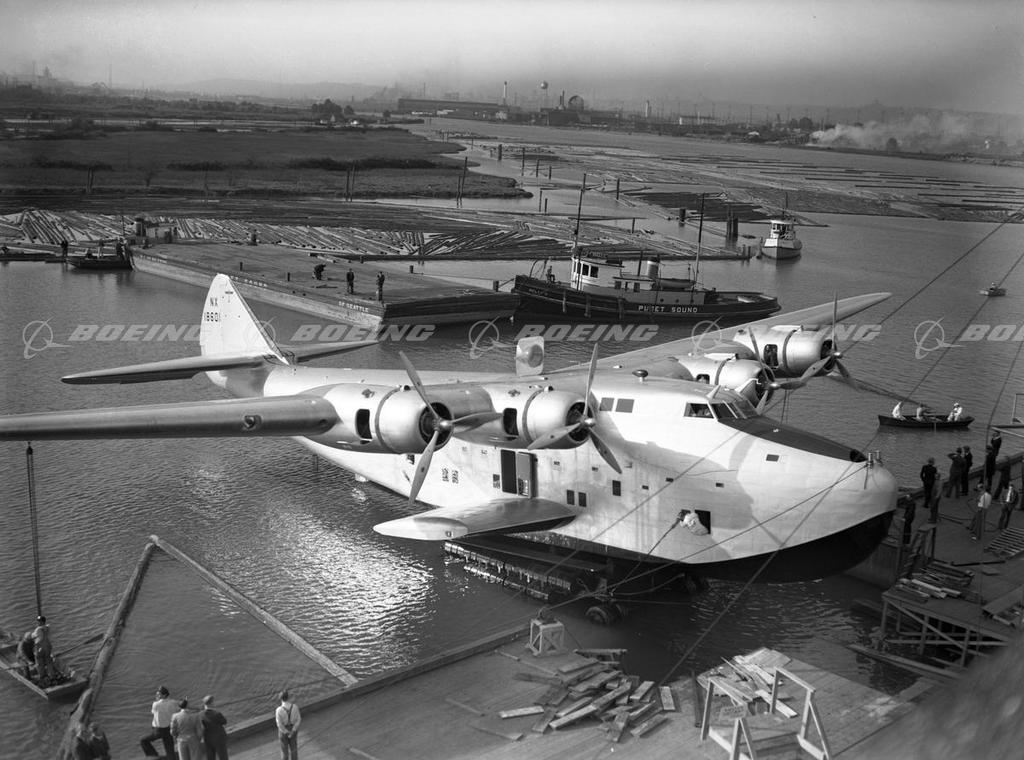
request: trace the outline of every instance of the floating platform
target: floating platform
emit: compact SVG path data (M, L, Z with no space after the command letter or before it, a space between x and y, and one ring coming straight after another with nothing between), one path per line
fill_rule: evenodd
M274 244L243 245L219 242L189 242L154 244L147 248L133 247L133 260L136 270L207 288L216 273L229 274L245 298L321 317L332 322L371 328L401 324L446 325L512 316L519 299L514 294L468 286L423 275L386 271L382 302L376 298L376 277L380 268L374 265ZM350 266L355 275L355 294L347 294L345 275ZM326 264L322 280L314 279L313 268L319 264Z

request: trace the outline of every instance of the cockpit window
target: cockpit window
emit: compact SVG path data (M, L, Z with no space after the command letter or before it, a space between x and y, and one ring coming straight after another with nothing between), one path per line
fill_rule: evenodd
M707 404L697 403L688 403L686 406L685 416L690 417L711 418L712 416L711 409Z
M737 415L729 405L725 403L716 403L712 405L715 415L719 419L734 419Z
M758 412L752 403L747 399L742 397L732 402L737 417L742 418L748 418L758 416Z

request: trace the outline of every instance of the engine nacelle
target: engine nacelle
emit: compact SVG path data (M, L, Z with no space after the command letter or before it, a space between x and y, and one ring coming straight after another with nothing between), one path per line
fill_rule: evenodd
M586 413L586 404L582 394L518 384L500 387L484 386L490 395L494 410L502 414L501 418L463 433L456 433L460 439L488 445L496 445L509 448L524 448L549 433L579 422ZM588 434L585 429L581 429L552 444L549 448L575 448L587 440Z
M435 432L435 419L415 390L407 386L391 386L343 384L309 391L322 396L334 405L340 420L332 429L311 439L328 446L375 453L417 454L423 452ZM439 417L446 420L458 419L473 414L493 411L490 395L479 386L455 384L426 388L426 393ZM438 449L446 444L452 434L452 430L442 430L438 440Z
M773 378L755 360L731 358L717 358L710 356L684 356L677 359L680 365L691 375L690 379L728 388L742 395L755 406L763 395L770 390L769 384Z
M744 328L737 331L733 340L753 349L756 341L756 347L765 366L772 370L777 377L799 377L814 363L833 354L833 342L827 329L808 330L798 326L776 326L771 328ZM818 374L826 374L836 365L834 359L826 363ZM750 337L749 329L754 329L754 341Z
M422 453L434 432L433 418L415 390L406 387L344 384L309 391L322 396L333 404L340 420L332 429L311 439L328 446L377 453Z

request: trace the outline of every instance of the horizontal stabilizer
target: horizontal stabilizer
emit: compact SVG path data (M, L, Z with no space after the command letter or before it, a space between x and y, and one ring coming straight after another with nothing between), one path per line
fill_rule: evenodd
M280 360L271 355L245 354L224 354L215 356L194 356L112 368L69 375L62 378L62 382L70 384L92 384L137 383L182 379L188 379L201 372L260 367L268 360L279 364Z
M294 436L314 435L325 432L338 423L338 417L333 405L323 398L306 396L275 397L234 399L14 415L0 417L0 440L23 440L27 441L87 439Z
M384 535L421 540L439 541L485 533L503 533L547 529L577 517L578 511L568 505L542 499L515 498L469 507L444 507L375 525L373 530Z
M327 343L320 343L304 346L277 346L285 357L298 363L321 357L334 355L350 351L367 346L374 345L379 341L373 340L363 340L361 341L350 341Z

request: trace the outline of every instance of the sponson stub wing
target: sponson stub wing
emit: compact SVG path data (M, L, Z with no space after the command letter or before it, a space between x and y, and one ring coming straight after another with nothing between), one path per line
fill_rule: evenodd
M439 541L486 533L502 533L539 530L546 530L571 520L579 514L579 509L565 504L538 498L509 498L469 507L444 507L375 525L374 530L381 534L396 537L430 541Z

